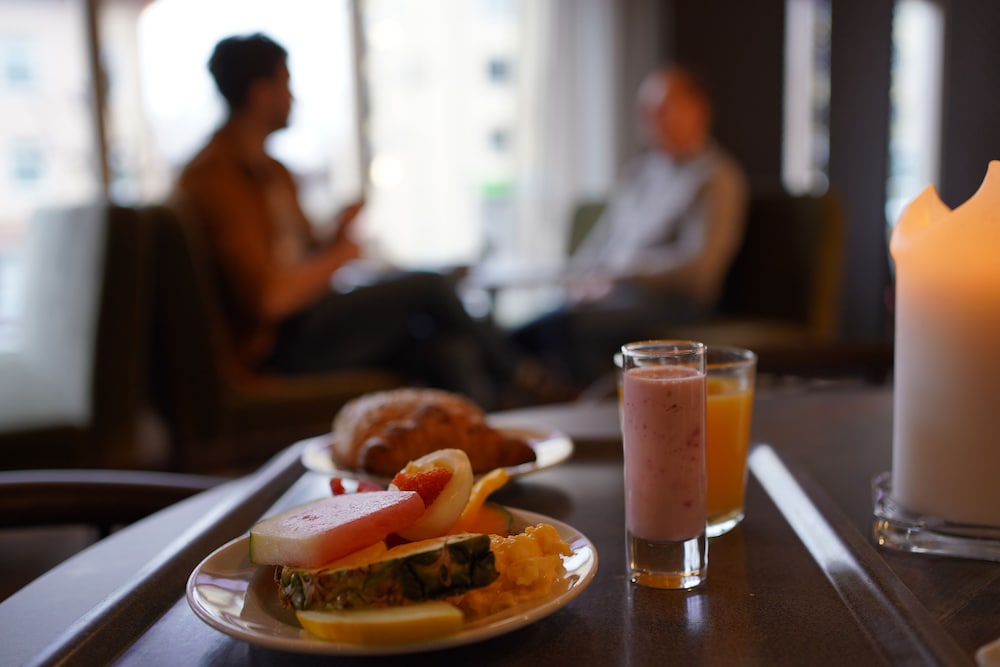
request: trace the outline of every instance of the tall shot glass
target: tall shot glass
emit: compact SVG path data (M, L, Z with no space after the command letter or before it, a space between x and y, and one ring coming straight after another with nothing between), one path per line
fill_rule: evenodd
M688 589L702 584L707 577L708 555L706 493L706 393L705 346L698 341L636 341L622 346L622 416L627 555L630 580L634 583L655 588Z

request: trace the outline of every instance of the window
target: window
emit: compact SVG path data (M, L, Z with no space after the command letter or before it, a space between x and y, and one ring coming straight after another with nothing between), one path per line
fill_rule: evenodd
M938 185L944 20L941 5L931 0L898 0L894 8L892 41L893 47L891 95L891 116L889 132L889 173L887 183L886 220L893 227L904 206L929 185Z
M15 188L21 189L34 187L38 185L43 176L43 153L39 147L31 145L15 145L12 150L12 160L11 179Z
M36 59L32 47L31 41L22 39L8 39L2 48L3 60L3 75L5 84L8 90L12 91L23 90L31 90L34 84L35 78Z
M17 346L17 323L21 300L18 291L18 270L31 216L40 206L71 206L98 197L101 191L100 156L93 102L93 78L88 67L85 12L86 2L38 2L34 0L5 0L0 3L0 106L3 110L3 121L0 125L0 257L0 352L8 352Z
M279 4L262 0L157 0L151 3L137 3L132 0L104 0L101 17L101 49L110 82L107 104L109 156L112 174L111 192L116 200L131 204L163 200L177 173L222 121L225 110L206 66L215 43L229 35L263 32L287 48L291 83L296 99L289 128L272 136L269 149L297 176L304 210L319 224L332 220L335 211L360 195L362 170L359 161L350 4L349 0L284 0Z
M488 61L488 76L491 81L496 84L505 84L510 83L512 76L510 63L506 59L495 58Z
M944 27L944 15L940 3L934 0L897 0L893 5L891 95L885 214L891 228L903 207L924 188L938 183ZM785 119L782 168L784 185L792 193L824 191L827 185L829 94L830 41L832 29L829 0L786 0L785 84Z
M367 138L371 152L369 204L372 235L385 259L402 266L469 264L506 243L511 238L519 164L512 128L525 121L521 114L527 90L520 86L520 74L539 63L531 58L530 32L523 27L539 21L544 9L533 2L426 0L371 0L361 4L365 46L366 97L369 101Z
M614 2L543 3L532 0L247 0L108 0L52 2L5 0L0 5L0 98L5 116L0 131L0 281L0 320L16 321L7 278L35 207L71 205L106 196L119 204L138 205L163 201L178 171L220 122L225 112L206 67L212 46L225 35L263 31L287 47L295 101L290 128L274 136L270 149L297 177L305 210L317 224L363 193L368 252L388 262L411 268L473 263L490 254L548 260L562 253L566 211L582 190L606 193L614 176Z
M495 128L489 134L491 146L495 152L502 153L510 150L511 144L511 139L510 132L504 128Z
M831 12L830 0L786 0L784 125L782 148L782 179L787 190L792 193L823 192L828 188Z

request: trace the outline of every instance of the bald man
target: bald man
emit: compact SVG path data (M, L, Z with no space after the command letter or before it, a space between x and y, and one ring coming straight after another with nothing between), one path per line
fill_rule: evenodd
M591 381L610 365L613 352L624 342L649 336L652 325L692 323L712 312L720 297L725 277L742 241L748 197L747 181L738 162L715 141L712 134L713 106L707 90L700 79L687 68L673 66L650 73L641 84L637 98L638 124L647 149L627 166L601 218L570 260L564 306L517 331L517 340L581 383Z

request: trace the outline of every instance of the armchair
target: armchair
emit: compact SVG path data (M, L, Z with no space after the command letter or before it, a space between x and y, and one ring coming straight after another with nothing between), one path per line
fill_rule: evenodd
M173 446L173 469L187 471L242 469L255 466L280 449L302 438L328 432L335 414L344 403L360 394L400 386L405 380L391 372L367 368L304 376L285 376L248 373L234 362L224 334L223 316L202 239L197 229L166 206L155 206L143 211L153 228L156 251L153 296L153 362L154 399L165 420Z
M0 469L39 467L156 467L159 454L140 446L138 427L144 397L147 324L145 267L149 262L149 240L135 210L99 202L75 207L43 210L31 220L21 271L20 311L17 322L17 341L12 350L0 353Z
M751 199L744 240L727 277L717 314L707 323L658 331L657 335L698 340L711 344L734 344L753 349L758 355L758 369L766 373L811 376L860 375L871 381L883 381L893 362L890 342L846 342L840 336L841 283L844 265L844 222L841 202L834 192L818 195L759 194Z

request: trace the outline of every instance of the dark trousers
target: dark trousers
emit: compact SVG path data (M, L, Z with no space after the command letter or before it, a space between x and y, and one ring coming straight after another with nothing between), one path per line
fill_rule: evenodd
M693 300L679 296L657 294L629 285L621 285L607 299L574 307L564 306L547 313L517 329L512 336L521 348L538 357L553 371L567 380L581 386L589 385L614 370L613 355L625 343L654 337L671 325L689 324L705 317L709 311L707 307Z
M391 368L431 385L465 394L487 408L494 406L499 389L511 376L519 356L510 342L493 327L470 317L449 280L441 274L429 272L400 272L387 275L375 282L346 292L331 292L302 312L282 324L274 353L266 365L269 369L290 374L322 372L355 367Z

